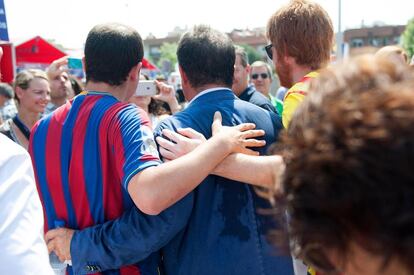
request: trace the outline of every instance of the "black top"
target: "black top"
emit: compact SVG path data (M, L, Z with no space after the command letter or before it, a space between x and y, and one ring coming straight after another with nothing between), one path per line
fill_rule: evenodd
M270 100L265 97L264 95L257 91L253 85L249 85L242 93L239 97L239 98L243 100L251 103L271 112L275 113L279 115L276 109L272 104Z

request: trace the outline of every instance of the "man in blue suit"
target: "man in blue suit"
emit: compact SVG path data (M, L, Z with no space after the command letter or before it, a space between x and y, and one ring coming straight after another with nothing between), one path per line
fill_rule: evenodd
M292 264L289 257L280 257L268 243L266 239L269 228L273 229L275 225L269 216L258 214L258 208L269 208L268 203L257 195L252 186L235 182L219 176L209 175L192 193L187 196L189 217L186 226L162 249L164 267L168 274L292 274ZM211 137L211 120L216 110L220 111L223 117L223 125L231 126L246 122L254 122L257 128L265 130L265 139L268 145L272 144L276 139L279 131L282 127L280 120L276 115L250 103L238 99L231 90L234 68L235 53L233 44L226 36L205 26L198 26L182 37L177 52L184 94L189 103L185 110L163 121L156 131L156 136L163 129L191 128L201 133L207 138ZM268 149L264 147L259 151L263 154Z
M147 216L135 209L128 212L116 220L76 232L70 244L71 254L75 272L97 271L111 269L144 259L153 253L151 259L162 259L160 266L162 273L175 275L249 274L293 274L292 259L288 256L282 256L267 240L268 231L277 227L271 215L260 214L258 210L270 208L269 202L258 196L252 186L215 175L210 175L194 190L174 205L157 216ZM266 130L265 140L269 146L275 141L282 126L278 116L250 103L238 99L231 90L235 59L235 50L230 38L205 26L198 26L181 38L177 52L184 94L190 102L188 108L160 123L155 135L160 135L163 129L175 130L190 127L201 133L207 138L211 137L211 125L214 112L219 110L223 117L223 125L229 126L247 122L255 122L257 129ZM264 154L267 148L261 148L260 153Z

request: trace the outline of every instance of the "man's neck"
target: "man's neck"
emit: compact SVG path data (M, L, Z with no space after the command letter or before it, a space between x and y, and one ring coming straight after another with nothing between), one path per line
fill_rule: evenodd
M190 87L192 88L187 89L187 91L184 91L185 95L187 101L191 101L192 99L200 93L206 90L216 88L221 88L226 86L223 84L207 84L196 88Z
M241 90L237 92L233 90L234 94L238 97L244 93L242 92L245 92L248 87L248 85L244 86Z
M309 73L313 71L310 67L306 66L296 66L296 67L292 72L292 78L293 84L294 84L298 82L305 76Z
M54 105L54 106L59 107L65 104L67 99L66 97L61 97L63 98L51 98L50 102Z
M85 87L85 90L90 91L96 91L109 93L112 95L120 101L127 101L128 99L125 91L125 87L123 85L119 86L112 86L102 82L88 82Z

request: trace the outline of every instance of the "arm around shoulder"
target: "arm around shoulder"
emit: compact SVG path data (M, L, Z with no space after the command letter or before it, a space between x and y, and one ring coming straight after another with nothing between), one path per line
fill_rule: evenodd
M285 166L282 157L277 155L265 156L252 156L241 154L232 154L227 157L218 165L214 171L214 174L224 177L258 186L262 187L271 188L275 187L278 188L280 181L280 176L283 174Z

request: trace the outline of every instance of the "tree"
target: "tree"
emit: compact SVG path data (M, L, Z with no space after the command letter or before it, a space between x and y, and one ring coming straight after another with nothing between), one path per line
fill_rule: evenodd
M249 62L251 64L256 61L261 60L263 60L263 54L251 46L246 44L242 44L244 45L239 45L244 48L248 56Z
M169 72L173 71L177 62L177 55L176 55L178 44L176 43L165 43L161 45L160 50L160 54L159 67L165 69ZM169 66L164 65L169 63Z
M404 47L410 57L414 55L414 18L412 18L408 23L405 30L403 34L403 41Z

